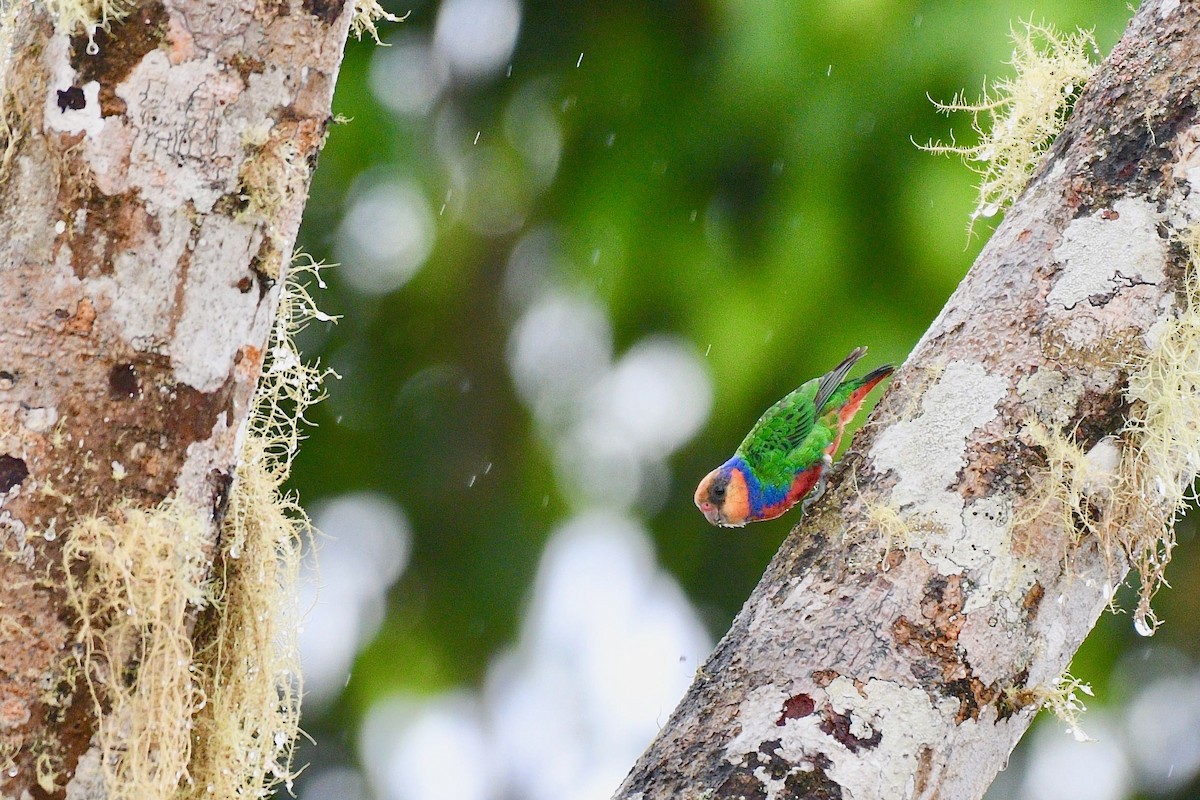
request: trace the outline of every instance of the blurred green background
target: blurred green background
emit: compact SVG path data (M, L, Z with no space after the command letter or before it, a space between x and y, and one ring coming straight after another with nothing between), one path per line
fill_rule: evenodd
M975 178L960 162L919 152L913 141L971 137L969 119L940 117L930 103L1009 73L1010 29L1020 18L1091 29L1107 54L1132 13L1125 2L744 2L520 2L516 0L446 0L387 7L407 20L379 28L387 47L352 42L338 84L334 111L350 121L333 127L315 176L299 247L334 264L317 301L341 323L313 325L301 339L305 352L338 371L297 462L292 483L321 526L320 571L310 576L304 647L309 689L299 794L304 800L347 797L508 800L608 797L752 589L795 516L733 532L710 529L691 503L696 480L727 457L761 410L803 381L828 369L857 344L870 345L865 366L902 361L971 264L990 227L966 235ZM1152 641L1135 637L1128 615L1106 615L1071 669L1097 691L1082 727L1100 741L1078 745L1051 719L1026 739L989 797L1195 797L1200 791L1200 678L1193 597L1200 580L1184 546L1156 605L1167 624Z

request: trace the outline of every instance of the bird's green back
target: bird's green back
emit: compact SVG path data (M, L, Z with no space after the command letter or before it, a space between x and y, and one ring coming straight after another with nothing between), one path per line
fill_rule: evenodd
M787 395L765 412L739 446L737 453L765 486L780 487L789 485L797 473L819 461L824 450L833 441L836 430L818 422L816 404L820 379L812 379ZM844 387L838 386L832 395L840 395ZM849 394L850 388L845 386L845 394ZM829 399L822 404L828 407Z

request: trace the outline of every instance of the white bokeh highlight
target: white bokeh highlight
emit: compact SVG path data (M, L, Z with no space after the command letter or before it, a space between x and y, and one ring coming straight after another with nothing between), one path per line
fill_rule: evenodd
M419 118L428 115L436 105L450 78L449 67L432 45L417 37L409 36L390 42L388 47L377 47L372 54L369 76L369 83L372 93L383 106L402 118Z
M509 62L515 47L520 27L521 9L517 0L444 0L439 9L434 31L434 47L456 75L468 80L480 80L498 72Z
M1138 775L1138 784L1155 795L1176 791L1190 782L1200 768L1200 675L1192 670L1191 674L1168 675L1147 684L1129 702L1126 720L1128 750Z
M554 532L541 560L532 601L516 645L491 662L481 693L455 691L429 698L396 695L373 706L360 732L360 750L372 788L381 800L601 800L611 793L686 690L699 662L713 646L684 593L670 576L658 568L647 532L633 518L606 512L589 512L571 519Z
M1120 744L1119 729L1114 726L1108 715L1101 711L1088 711L1082 724L1094 741L1080 742L1064 731L1062 724L1040 725L1033 732L1033 741L1020 796L1024 800L1122 800L1131 787L1130 767Z
M436 232L433 212L419 185L411 180L389 179L378 181L363 181L354 188L344 217L337 231L335 248L341 267L337 273L352 289L367 295L387 294L404 286L424 264L432 251Z
M348 767L325 767L311 773L305 772L298 800L372 800L369 792L363 775L356 770Z
M509 368L520 395L539 420L557 428L572 419L586 392L599 382L608 370L612 354L612 331L607 316L597 302L583 295L553 290L534 301L512 328L508 345Z
M613 367L599 384L590 398L589 413L597 418L600 425L612 431L614 437L628 441L639 453L649 456L670 454L691 439L707 419L712 405L712 390L708 374L691 347L680 340L664 337L649 337L635 344Z
M503 130L508 141L522 156L532 182L540 189L550 185L557 172L562 152L562 130L557 109L550 99L550 85L544 81L525 83L512 97L505 108L503 120Z
M360 730L359 746L374 795L381 800L486 800L499 797L493 792L496 784L490 769L490 747L477 697L465 692L450 692L431 698L395 696L375 704L370 710Z
M587 800L608 798L686 690L699 663L711 651L711 641L682 590L657 564L646 530L632 518L608 512L588 512L570 520L554 533L541 559L532 605L525 618L520 643L490 672L486 693L493 711L508 795L537 800Z
M300 633L301 660L305 678L305 703L321 707L337 697L348 679L355 654L376 635L385 613L387 591L405 569L410 548L411 532L403 511L394 501L380 494L364 492L342 496L315 506L312 514L314 525L322 534L318 542L316 558L306 558L300 607L306 611Z

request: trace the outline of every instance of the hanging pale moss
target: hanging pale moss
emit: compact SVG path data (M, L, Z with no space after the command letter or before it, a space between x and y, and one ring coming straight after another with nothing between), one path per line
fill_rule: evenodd
M42 0L45 6L55 20L56 30L67 35L83 33L91 37L101 28L107 29L110 23L125 18L132 6L131 0Z
M978 217L991 217L1011 204L1025 187L1042 157L1063 127L1073 102L1096 67L1089 55L1098 51L1092 33L1081 30L1065 36L1050 25L1036 25L1027 20L1011 32L1014 49L1010 63L1015 74L986 85L978 101L971 102L961 93L948 103L932 102L942 113L965 112L971 115L972 126L978 137L978 144L961 146L951 138L950 144L932 141L921 147L929 153L960 155L969 167L980 175L977 204L971 216L971 226Z
M382 44L377 31L377 25L380 20L391 22L400 22L407 18L407 13L402 17L391 14L384 9L378 0L354 0L354 8L351 20L351 31L360 41L364 34L369 34L377 44Z
M298 731L302 685L297 650L297 582L302 539L309 533L309 521L295 499L280 491L302 438L300 426L305 408L320 398L324 372L301 361L293 336L312 319L329 319L315 308L305 284L319 269L311 260L294 268L283 288L280 308L254 399L236 473L215 548L206 514L170 498L151 510L122 505L109 514L78 521L67 538L63 556L69 602L78 619L78 666L95 704L100 768L109 800L173 798L262 798L293 777L292 752ZM59 776L49 773L42 786L52 792Z
M291 784L293 747L298 734L302 681L299 667L297 587L302 541L311 532L308 518L294 498L281 492L302 438L301 423L305 409L320 398L324 371L303 362L294 343L294 335L313 319L329 319L315 308L304 281L317 277L318 265L310 261L292 268L265 361L221 532L213 585L212 611L204 616L196 641L202 642L195 664L209 701L196 717L190 783L182 796L198 798L257 798L271 796L278 783Z
M1014 526L1020 527L1046 515L1055 520L1056 528L1066 531L1074 531L1077 538L1086 533L1102 535L1106 526L1103 515L1110 512L1116 485L1119 481L1118 467L1121 456L1115 437L1106 437L1089 450L1085 450L1073 438L1035 421L1026 425L1022 433L1024 439L1041 450L1046 461L1046 467L1039 482L1039 491L1019 512L1014 521Z
M1177 313L1151 332L1154 341L1148 352L1131 366L1127 395L1133 404L1125 431L1132 449L1126 456L1120 491L1110 537L1123 548L1141 577L1141 591L1134 621L1140 633L1148 636L1159 625L1151 607L1151 598L1165 582L1164 573L1175 546L1175 522L1196 500L1193 484L1200 469L1200 225L1191 227L1184 238L1190 256Z
M1151 345L1127 364L1129 379L1126 394L1132 407L1120 437L1106 437L1086 452L1068 435L1035 422L1026 427L1024 436L1044 453L1047 465L1037 494L1015 520L1018 526L1051 512L1059 528L1097 536L1116 570L1130 566L1139 574L1140 586L1134 621L1138 632L1150 636L1159 625L1150 601L1165 582L1165 572L1176 542L1175 522L1196 500L1194 482L1200 470L1200 226L1195 226L1184 236L1189 258L1177 311L1150 331Z
M123 505L106 516L84 519L74 526L62 551L68 600L78 619L79 660L84 681L94 701L101 766L110 800L170 797L186 772L191 750L193 715L206 704L205 694L192 670L192 619L209 601L206 591L210 552L208 525L192 507L169 500L150 510ZM39 765L39 783L45 784Z
M1058 719L1066 725L1066 729L1078 742L1094 741L1081 727L1081 718L1087 709L1079 694L1091 697L1095 695L1090 685L1076 678L1067 671L1061 674L1051 686L1036 688L1010 688L1004 693L1008 704L1015 708L1023 708L1031 705L1050 710Z

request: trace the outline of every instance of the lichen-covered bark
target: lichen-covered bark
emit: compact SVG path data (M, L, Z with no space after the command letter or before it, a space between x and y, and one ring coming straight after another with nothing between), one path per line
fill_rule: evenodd
M1047 454L1029 435L1030 422L1068 438L1111 468L1114 434L1121 433L1130 409L1125 392L1131 358L1149 348L1156 324L1177 312L1186 258L1181 234L1200 219L1193 188L1200 188L1200 6L1152 0L1141 7L1125 36L1089 84L1045 163L902 369L838 470L826 497L794 531L674 714L616 794L620 798L855 798L975 798L982 795L1127 571L1121 551L1102 544L1082 519L1042 512L1035 499L1047 497Z
M312 168L330 120L330 100L354 4L307 0L211 2L204 0L141 0L124 18L92 36L58 30L41 2L11 3L4 21L0 105L0 343L0 668L0 797L63 796L80 763L92 763L91 774L75 782L75 796L94 796L96 758L81 760L95 731L92 699L77 680L72 615L66 611L60 551L73 523L86 515L105 515L119 500L147 508L170 496L204 514L214 538L234 469L239 438L276 310L279 284L291 255Z

